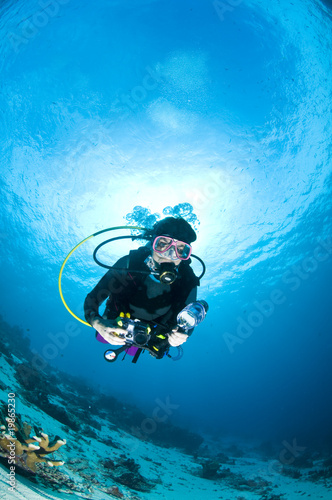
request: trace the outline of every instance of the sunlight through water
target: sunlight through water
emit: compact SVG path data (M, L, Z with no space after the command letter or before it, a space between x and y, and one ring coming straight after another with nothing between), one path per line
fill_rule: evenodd
M324 418L331 414L330 397L321 388L330 386L331 324L329 309L331 298L331 239L332 35L331 2L318 0L226 0L222 1L158 0L6 0L0 5L0 46L1 246L2 280L1 316L11 325L18 325L28 335L34 353L43 357L54 333L63 331L72 319L58 295L58 277L63 260L79 242L99 231L116 226L148 225L182 207L197 233L192 252L205 261L206 270L197 295L209 303L208 316L185 345L183 358L177 364L168 358L159 362L146 356L135 366L126 361L108 365L90 327L77 323L77 337L46 362L152 412L155 399L169 397L179 405L173 421L204 432L259 435L274 433L281 441L321 429L322 440L328 433ZM92 259L94 248L113 233L90 238L70 257L63 276L63 291L70 308L82 319L84 298L105 272ZM140 243L122 239L105 247L100 254L111 265ZM202 265L194 262L195 274L201 273ZM129 235L128 229L115 234Z

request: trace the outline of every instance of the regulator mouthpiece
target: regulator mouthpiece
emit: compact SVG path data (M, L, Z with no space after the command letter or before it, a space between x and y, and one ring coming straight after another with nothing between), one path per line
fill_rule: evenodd
M175 281L177 277L176 268L174 264L172 263L161 263L159 269L159 279L161 283L166 284L171 284Z

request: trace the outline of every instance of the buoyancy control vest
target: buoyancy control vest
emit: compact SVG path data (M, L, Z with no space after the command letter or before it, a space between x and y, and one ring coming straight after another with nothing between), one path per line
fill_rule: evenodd
M122 280L124 284L120 293L110 296L107 302L107 318L114 319L122 312L127 312L132 313L131 306L142 307L151 315L151 320L168 327L175 326L177 314L185 307L187 298L192 290L199 285L199 280L190 266L190 259L181 262L177 269L177 278L172 284L168 285L159 284L166 289L154 298L148 298L147 294L148 282L147 278L149 269L145 261L151 253L151 248L144 246L130 252L127 261L127 270L121 272L124 273ZM165 314L155 319L154 314L158 309L168 306L169 311Z

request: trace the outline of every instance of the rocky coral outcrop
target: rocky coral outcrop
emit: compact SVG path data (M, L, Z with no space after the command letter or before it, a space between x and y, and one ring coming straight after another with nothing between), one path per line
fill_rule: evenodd
M103 462L102 464L104 469L108 476L112 478L116 482L137 491L143 492L147 492L151 491L155 484L145 478L140 474L139 470L141 466L132 459L122 455L120 459L117 463L110 459Z
M57 450L62 446L66 444L66 440L57 439L55 443L51 445L49 441L49 436L43 432L38 436L30 436L26 433L31 431L31 426L25 423L21 430L7 419L7 425L1 424L0 446L0 452L3 457L10 458L16 465L34 472L37 470L36 463L45 463L50 467L63 465L64 461L49 460L47 455Z

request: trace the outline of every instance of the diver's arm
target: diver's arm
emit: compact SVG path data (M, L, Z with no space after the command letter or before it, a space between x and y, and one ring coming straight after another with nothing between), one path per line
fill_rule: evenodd
M114 345L122 345L126 343L121 336L125 331L117 326L114 320L104 319L99 313L99 307L107 298L115 294L119 294L123 291L125 284L124 274L121 268L126 268L127 260L127 256L118 260L116 264L105 274L94 288L87 296L84 303L84 312L86 321L108 342Z
M101 318L101 315L99 313L99 307L112 293L110 284L113 282L114 276L114 272L111 268L101 279L95 287L90 291L86 297L84 304L84 313L86 321L92 324L92 321L96 318Z
M185 302L185 305L187 305L193 302L197 301L197 287L195 286L190 292Z
M113 273L109 270L94 288L86 297L84 304L84 314L86 321L92 325L92 322L97 318L101 318L99 311L99 306L108 298L110 293L108 289L108 283Z
M114 277L114 274L111 269L100 281L92 291L87 296L84 303L84 307L85 317L87 321L106 341L113 345L124 345L125 341L119 335L123 334L126 332L120 328L118 328L114 320L105 319L99 315L99 306L110 296L110 291L108 286Z
M114 320L109 320L102 318L96 318L92 320L91 326L109 343L113 345L123 345L127 342L123 339L123 335L127 332L121 328L117 327Z
M173 332L168 335L168 343L173 347L177 347L187 341L188 337L189 337L187 334L179 332L176 328L171 331Z
M120 294L124 290L126 282L126 273L120 270L127 267L128 255L119 259L113 267L104 275L93 289L87 296L84 303L84 313L86 321L92 325L92 321L96 319L101 319L101 315L99 313L99 307L107 298L113 295Z
M109 271L100 281L98 284L87 296L84 303L85 318L96 331L109 343L115 345L124 345L125 341L120 336L127 332L121 328L118 328L114 320L106 319L99 315L99 307L110 294L106 294L106 288L103 286L108 283L110 278L112 279L114 275Z

